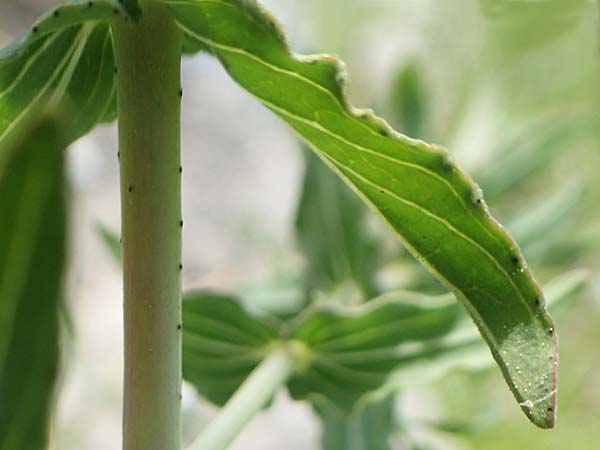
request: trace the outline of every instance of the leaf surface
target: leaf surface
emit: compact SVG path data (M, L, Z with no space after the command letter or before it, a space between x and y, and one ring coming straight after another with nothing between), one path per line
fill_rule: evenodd
M128 18L122 6L117 1L97 0L90 2L68 2L45 14L32 25L27 33L0 52L0 146L20 124L26 121L28 117L46 107L70 112L69 120L65 120L65 138L68 144L88 132L97 123L111 121L116 118L116 98L115 67L110 29L107 19ZM3 159L0 153L0 168Z
M354 283L362 295L360 301L377 296L377 290L374 277L378 266L380 247L373 233L369 232L366 214L366 207L344 182L334 175L324 163L312 152L305 152L305 171L302 191L296 217L296 234L302 251L306 259L306 282L309 293L315 289L327 291L348 282Z
M182 315L183 319L183 377L195 387L199 393L215 404L223 405L247 377L258 365L266 354L269 346L277 337L277 331L275 327L264 320L252 317L242 308L237 300L231 296L204 291L184 294Z
M279 27L272 18L253 1L233 0L163 0L171 6L181 30L200 47L207 47L216 55L233 78L298 132L330 167L340 175L399 234L407 248L461 300L479 328L515 397L528 417L537 425L548 428L554 425L557 369L557 341L552 320L545 309L543 296L525 262L517 245L498 223L492 219L477 186L457 166L442 148L407 138L395 132L381 119L368 110L357 110L348 104L344 92L344 68L336 58L329 56L299 56L291 53Z
M424 342L442 338L450 331L459 315L456 303L447 297L435 298L408 292L398 292L384 295L365 304L353 307L329 304L317 305L298 321L289 338L301 342L307 347L309 355L306 369L290 380L290 391L295 398L325 398L342 410L349 411L367 393L378 389L385 384L389 375L400 366L401 359L407 348L420 345Z
M61 305L62 276L65 264L65 209L63 167L63 144L54 122L49 120L40 123L30 130L25 138L20 134L17 144L1 149L10 155L4 172L0 172L0 450L42 450L46 448L50 416L59 360L59 309Z

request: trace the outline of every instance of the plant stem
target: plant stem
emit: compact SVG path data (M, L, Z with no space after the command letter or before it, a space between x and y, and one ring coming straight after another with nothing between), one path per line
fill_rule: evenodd
M181 194L180 171L180 65L182 37L167 7L157 2L145 0L141 2L143 16L138 23L116 22L112 24L117 70L122 223L122 241L124 296L124 359L123 450L179 450L181 437L181 279Z
M223 408L218 415L186 450L225 450L248 422L273 396L292 374L294 367L294 354L287 346L277 345L245 381Z

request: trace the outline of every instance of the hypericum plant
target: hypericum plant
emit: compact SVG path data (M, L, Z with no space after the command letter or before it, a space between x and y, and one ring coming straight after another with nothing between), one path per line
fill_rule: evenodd
M250 417L266 404L280 387L287 385L293 397L312 400L321 414L330 407L349 412L368 397L392 390L403 373L440 355L453 357L478 346L474 329L460 320L456 303L449 298L405 292L378 293L362 265L370 264L372 242L348 256L350 274L363 296L378 298L355 308L315 304L290 319L250 315L231 295L192 291L181 301L181 167L179 147L181 86L180 56L205 50L218 58L230 75L245 89L289 124L327 165L388 223L411 253L454 294L470 314L520 406L530 420L544 429L553 427L556 413L557 337L541 291L530 272L516 243L490 215L479 189L442 148L400 135L369 110L354 109L345 98L343 65L332 56L301 56L291 53L276 21L253 0L99 0L64 3L38 20L27 33L0 54L0 450L44 448L58 356L58 315L66 236L62 149L100 123L118 119L121 184L125 352L123 448L127 450L179 450L182 367L184 378L209 400L225 406L219 416L195 441L189 449L224 450ZM299 227L310 231L310 188L320 176L307 176ZM336 278L339 265L313 266L313 278ZM307 254L318 254L322 249L314 235L302 244ZM562 299L580 283L570 279L553 298Z

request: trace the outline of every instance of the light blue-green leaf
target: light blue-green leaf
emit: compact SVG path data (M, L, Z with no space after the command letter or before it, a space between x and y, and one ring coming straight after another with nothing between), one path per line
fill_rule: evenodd
M253 0L163 0L171 7L181 28L189 37L210 48L235 80L295 129L327 163L361 195L401 237L407 247L462 301L480 330L521 408L535 424L547 428L554 425L557 369L557 341L552 320L546 311L542 294L526 264L516 243L491 217L478 188L466 174L461 171L443 149L404 137L391 130L387 124L369 111L359 111L349 105L344 94L344 71L339 61L331 56L300 57L291 53L279 27Z
M19 135L6 147L0 147L8 156L4 172L0 170L0 450L46 450L49 433L49 423L59 362L59 310L61 306L62 277L65 264L65 210L63 160L64 143L53 120L45 119L31 127L19 130Z
M477 330L469 320L458 320L451 331L442 339L403 355L397 369L385 385L375 396L384 395L405 387L431 383L441 378L449 372L457 369L470 370L482 370L493 366L493 361L479 337ZM574 271L558 277L545 285L548 301L548 306L553 315L558 316L570 307L573 300L582 294L589 281L589 273L585 271ZM544 380L537 380L540 384Z
M493 362L475 327L463 314L450 295L433 297L407 292L390 293L366 304L352 307L329 304L315 304L303 314L288 322L280 322L268 316L260 316L249 314L235 297L207 292L197 292L184 295L183 312L184 323L183 344L184 379L196 387L199 393L216 404L223 405L276 343L289 342L289 349L303 349L294 354L296 369L287 386L295 398L309 399L332 424L345 425L361 423L366 426L362 414L371 402L378 404L398 389L408 385L433 381L450 370L460 368L479 369L490 367ZM551 309L558 312L585 284L587 274L575 272L553 282L548 287ZM335 425L329 432L332 440L344 439L345 432ZM371 414L384 413L373 406Z
M184 294L182 315L183 319L183 375L185 380L193 385L200 394L215 404L223 405L247 377L258 365L266 354L269 346L277 337L277 328L267 321L252 317L243 309L235 298L226 295L203 291Z
M298 323L290 333L290 339L304 343L309 354L305 369L290 380L290 391L295 398L326 399L344 411L351 411L365 394L378 389L385 384L390 374L399 367L404 353L424 342L442 338L452 329L459 315L457 305L450 297L435 298L407 292L388 294L362 305L353 307L343 307L333 304L317 305L298 319Z

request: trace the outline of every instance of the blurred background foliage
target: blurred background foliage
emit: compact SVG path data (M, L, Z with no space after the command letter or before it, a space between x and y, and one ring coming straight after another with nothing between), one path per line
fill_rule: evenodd
M600 220L598 168L600 164L600 55L598 5L592 0L265 0L265 5L281 18L294 49L300 53L327 52L338 54L346 61L351 78L349 93L354 104L372 107L400 132L445 146L479 184L494 216L509 229L523 249L526 259L542 284L572 269L588 269L592 275L589 288L577 303L575 297L557 321L561 345L558 428L551 432L537 430L518 412L497 370L487 370L488 364L475 364L478 370L453 370L435 382L402 390L395 397L377 398L363 410L347 418L325 405L314 404L314 410L323 420L322 447L329 449L548 449L595 449L600 435L600 389L595 382L600 375L598 311ZM252 271L233 277L247 306L290 317L310 302L360 303L388 290L407 289L436 294L445 291L398 243L392 234L310 153L303 151L304 178L298 185L296 215L287 223L290 241L273 243L268 234L239 229L240 236L268 240L274 264L261 273L264 282L257 281ZM0 7L0 42L6 42L53 2L49 0L6 0ZM235 145L227 135L211 143L223 149ZM234 118L221 117L219 121L243 120L243 110Z
M599 233L598 186L599 53L597 4L590 1L433 1L374 2L356 1L309 2L313 17L321 17L308 44L334 50L347 60L354 83L351 94L360 103L375 105L396 128L410 136L444 145L479 184L495 217L513 234L541 283L571 268L587 267L597 274ZM594 448L600 435L595 425L600 417L600 392L593 381L600 367L594 348L598 338L594 281L583 302L570 305L570 313L558 319L561 340L560 407L558 430L547 434L533 429L507 410L496 373L487 371L453 372L434 385L414 391L401 392L396 407L397 432L390 442L402 442L406 448L500 448ZM400 248L392 249L385 231L379 232L379 243L386 242L378 278L380 291L397 288L436 292L440 287ZM434 417L420 417L410 400L436 403ZM368 52L381 45L386 47L382 70L374 69ZM399 17L413 17L413 37L397 30L405 25ZM390 404L371 405L365 420L372 416L374 408L383 419ZM396 53L388 39L408 39L414 45L398 44ZM307 179L312 174L310 161L307 166ZM390 448L373 442L374 448ZM327 448L350 448L347 444Z

